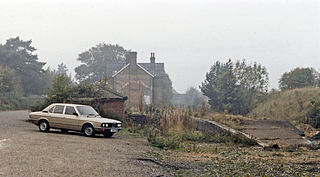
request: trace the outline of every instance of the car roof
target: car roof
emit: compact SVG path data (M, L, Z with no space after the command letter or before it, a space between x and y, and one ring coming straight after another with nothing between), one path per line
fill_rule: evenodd
M90 106L88 105L75 104L67 103L54 103L50 105L60 105L73 106Z

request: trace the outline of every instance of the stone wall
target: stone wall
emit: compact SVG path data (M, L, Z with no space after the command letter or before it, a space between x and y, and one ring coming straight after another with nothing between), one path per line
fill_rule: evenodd
M163 98L162 91L163 77L159 76L155 77L154 76L153 83L153 104L156 105L161 105L163 101L162 98Z
M192 119L195 125L198 130L209 134L215 134L225 136L231 136L240 138L245 139L250 142L251 141L255 141L255 138L247 134L231 128L221 124L217 123L217 122L204 119L193 117Z

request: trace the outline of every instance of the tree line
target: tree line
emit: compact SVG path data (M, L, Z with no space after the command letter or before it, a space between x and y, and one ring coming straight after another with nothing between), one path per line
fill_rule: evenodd
M222 63L218 61L211 67L209 72L206 73L206 78L199 87L202 93L209 98L208 102L212 110L219 112L227 112L233 114L240 114L244 115L247 114L254 109L258 102L262 102L268 93L269 81L267 69L260 64L255 63L253 64L248 64L245 60L233 62L230 59L227 63ZM287 72L283 73L279 81L279 89L283 91L291 89L309 87L320 87L320 80L319 73L313 68L308 67L304 68L299 67Z
M63 80L74 85L95 84L99 84L101 80L112 76L115 70L121 69L125 64L125 55L128 50L119 45L114 45L101 43L79 54L77 60L82 63L75 68L75 81L68 74L68 67L63 63L59 64L56 70L49 67L45 68L46 63L39 61L39 57L35 54L36 49L32 44L31 40L24 41L18 37L7 39L5 44L0 44L0 106L8 105L11 99L13 104L18 104L21 97L31 95L50 95L49 91L60 89L51 87L55 77L57 86L61 85ZM259 63L248 64L246 60L234 61L230 60L224 63L217 60L206 74L206 78L199 87L201 93L195 88L190 88L187 93L190 106L199 109L202 102L207 100L213 111L224 112L235 114L247 114L254 108L257 103L262 101L264 97L268 94L269 81L267 69ZM279 81L279 89L284 90L306 87L320 87L319 73L313 68L296 68L288 72L283 73ZM167 75L163 89L163 96L166 104L170 104L170 100L172 97L172 82Z
M0 105L3 109L8 103L8 107L19 108L17 104L22 101L16 101L23 97L34 95L48 95L52 89L52 84L55 78L59 80L59 77L66 77L67 80L74 85L99 84L102 79L109 78L118 70L125 66L126 62L125 54L130 50L125 49L119 45L106 44L102 43L90 48L90 49L79 54L77 60L81 62L81 64L75 68L75 79L74 81L68 73L68 68L63 62L59 64L56 70L49 67L45 68L46 63L39 61L39 57L35 54L36 49L32 44L31 40L24 41L18 37L7 39L5 44L0 44ZM172 82L167 74L162 85L163 95L163 102L168 105L172 96ZM8 100L11 100L15 104L9 104Z

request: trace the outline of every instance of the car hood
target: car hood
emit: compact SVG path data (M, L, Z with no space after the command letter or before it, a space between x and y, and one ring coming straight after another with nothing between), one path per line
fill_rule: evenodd
M95 117L97 118L92 117L88 118L89 117L82 117L85 118L85 119L93 122L104 123L122 123L120 121L112 119L100 117Z

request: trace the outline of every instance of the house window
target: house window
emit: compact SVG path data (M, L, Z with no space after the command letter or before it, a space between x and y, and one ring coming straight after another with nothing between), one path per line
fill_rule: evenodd
M144 100L145 104L150 105L151 103L151 99L149 95L144 95Z

